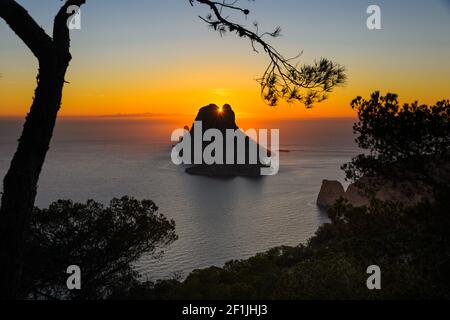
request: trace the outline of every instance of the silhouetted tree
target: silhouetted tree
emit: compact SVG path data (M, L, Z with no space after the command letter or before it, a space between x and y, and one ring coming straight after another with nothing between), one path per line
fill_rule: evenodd
M359 122L354 125L354 131L358 136L356 141L361 148L368 151L356 157L350 163L343 166L348 178L355 181L365 176L386 178L392 180L411 181L417 186L437 188L445 188L449 186L450 174L450 102L446 100L440 101L433 105L429 106L417 102L400 104L397 95L389 93L384 97L378 92L374 92L369 100L358 97L352 101L352 108L358 112Z
M66 0L58 12L54 20L52 38L43 30L20 4L13 0L0 0L0 16L22 40L36 57L39 63L39 71L34 99L25 123L18 147L4 180L0 214L0 298L16 298L22 269L24 244L36 195L39 176L47 153L60 106L66 71L71 59L70 50L70 36L67 22L73 12L68 7L85 5L86 0ZM249 39L254 49L259 45L270 58L270 64L260 81L264 99L274 106L281 98L291 101L300 101L309 107L316 101L322 101L333 88L345 81L344 68L324 59L312 66L294 66L291 59L286 59L264 40L265 36L277 37L280 33L280 29L267 33L259 33L257 24L253 25L257 31L251 31L241 24L231 21L222 14L224 10L240 11L246 17L251 11L237 6L237 2L198 0L188 0L192 6L197 3L208 6L211 14L202 19L222 34L226 31L235 32L241 37Z
M138 283L139 275L133 268L133 264L144 254L160 258L165 247L177 239L175 232L175 222L157 213L158 207L150 200L139 201L128 197L112 199L108 207L91 200L84 204L70 201L58 201L50 205L48 209L34 209L25 258L25 265L21 291L25 297L40 299L102 299L118 288L125 292L128 286ZM81 270L81 290L69 291L66 285L68 263L79 266Z
M61 100L65 74L71 58L69 50L70 44L69 30L66 23L69 16L67 12L68 7L72 5L80 6L86 2L82 0L72 0L65 2L55 17L52 38L38 25L23 7L13 0L0 0L0 15L17 35L21 38L39 61L39 71L33 103L27 116L17 149L3 183L3 192L0 211L0 297L7 298L12 298L16 297L22 269L24 243L34 204L38 179L48 150Z

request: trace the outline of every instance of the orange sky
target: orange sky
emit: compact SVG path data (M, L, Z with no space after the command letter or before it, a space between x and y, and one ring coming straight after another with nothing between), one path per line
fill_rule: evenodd
M384 19L385 30L371 32L366 29L363 6L355 15L345 11L347 18L317 15L319 3L302 9L311 11L301 23L286 10L272 16L271 4L265 3L256 14L269 25L284 25L283 37L272 41L279 50L290 57L304 48L302 62L311 63L316 58L327 57L347 67L349 80L345 87L336 89L328 101L317 105L309 111L299 104L282 104L276 108L266 106L259 95L259 86L256 80L266 67L267 60L264 54L253 54L248 42L231 35L221 38L198 21L195 11L190 11L190 6L176 2L180 8L176 13L179 26L165 20L140 19L134 11L121 11L129 23L119 28L107 29L104 22L95 20L95 7L86 6L83 12L84 25L82 29L73 33L72 49L73 59L66 78L70 82L65 88L60 116L86 116L128 114L150 114L167 117L193 116L201 106L211 103L232 105L239 118L286 118L349 117L354 115L348 103L358 95L367 97L375 90L396 92L402 101L418 100L424 103L431 103L450 97L450 41L437 32L449 26L448 15L438 6L429 8L435 16L425 25L407 25L398 23L399 16L392 14ZM29 108L36 83L37 64L29 51L2 21L0 27L0 74L0 116L25 116ZM53 12L41 9L31 1L22 1L49 31ZM390 12L395 12L407 21L408 16L400 6L398 10L393 7ZM166 30L164 38L158 29L149 29L157 23ZM162 10L167 10L168 2L158 2ZM314 23L306 20L311 17L321 28L313 28ZM162 15L153 11L155 19ZM47 0L49 6L54 4Z
M385 66L378 71L370 65L365 72L348 69L349 80L345 87L337 88L328 101L317 105L309 111L299 104L282 104L276 108L265 105L259 94L259 85L255 80L265 61L259 57L253 65L240 66L233 61L226 65L217 66L212 63L188 64L182 61L172 69L164 63L158 68L152 65L146 67L130 64L125 65L115 64L112 56L109 60L100 62L97 70L94 65L83 65L85 61L73 62L67 76L69 83L65 88L61 116L80 116L130 114L149 114L173 116L180 115L194 115L199 107L212 103L220 104L230 103L239 117L285 118L324 117L346 117L354 115L348 103L358 95L368 96L373 90L393 91L399 94L402 100L406 101L418 99L423 102L431 103L444 98L448 88L446 74L434 75L423 72L419 75L409 74L400 69L397 75L383 78ZM13 75L12 79L2 79L0 90L2 108L0 114L4 116L18 116L25 115L31 102L35 84L34 74L36 67L31 55L25 63L28 69ZM373 77L366 77L368 72ZM109 63L115 67L108 68Z
M86 116L122 114L126 115L141 114L172 117L195 114L199 107L212 103L220 105L227 103L231 104L239 117L262 118L350 117L354 115L349 105L350 101L358 95L368 96L373 90L392 91L398 93L403 101L418 100L427 103L432 103L445 97L448 79L435 77L431 83L428 76L399 75L394 78L383 79L383 74L378 74L373 70L373 77L368 79L364 72L348 71L349 81L344 87L336 89L328 101L318 104L312 109L305 109L302 105L282 103L277 107L267 106L260 97L258 84L255 80L259 67L249 68L229 65L221 67L203 64L200 68L193 65L171 70L163 66L161 71L150 68L141 68L132 65L125 68L92 70L90 73L85 67L78 71L76 67L81 63L74 61L67 77L69 83L65 88L61 116ZM0 111L1 116L25 116L31 102L35 84L33 73L35 68L31 62L29 72L16 75L16 79L3 79L0 94L3 107ZM214 73L209 72L214 69Z

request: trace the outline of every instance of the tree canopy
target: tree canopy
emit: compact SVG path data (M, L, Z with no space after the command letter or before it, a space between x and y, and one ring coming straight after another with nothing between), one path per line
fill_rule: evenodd
M356 141L360 147L367 152L356 157L348 164L343 167L349 179L356 181L364 176L379 177L400 180L407 180L429 186L448 186L450 175L450 102L446 100L440 101L430 106L416 102L400 104L397 95L389 93L383 96L378 92L374 92L369 100L358 97L352 101L351 106L357 112L359 120L354 126L354 131L357 136Z
M82 203L75 203L69 200L53 202L47 209L35 208L32 219L30 235L27 239L24 274L21 289L25 297L40 299L105 299L116 287L124 291L126 287L138 282L139 276L132 265L144 254L159 258L164 252L164 248L177 239L175 232L175 222L158 213L158 208L153 201L147 200L140 201L129 197L111 200L109 206L105 206L92 200ZM66 283L68 276L65 272L69 265L78 265L82 271L81 290L68 290Z

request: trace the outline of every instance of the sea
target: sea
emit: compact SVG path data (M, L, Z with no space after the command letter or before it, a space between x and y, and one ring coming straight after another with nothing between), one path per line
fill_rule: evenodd
M280 170L277 175L258 178L239 177L224 179L187 175L184 167L174 165L171 160L171 132L177 128L182 128L186 123L177 120L148 117L118 117L79 118L63 118L58 120L51 146L40 178L36 203L37 207L45 207L55 200L66 199L81 202L91 199L107 204L112 198L126 195L141 199L151 199L158 205L160 213L175 221L178 240L164 250L164 254L157 258L149 254L144 255L135 266L145 280L152 280L185 277L193 270L213 266L222 267L226 261L248 258L271 248L284 245L295 246L305 242L314 235L320 225L328 221L327 214L316 207L316 201L323 179L338 180L345 184L345 176L340 167L360 152L355 143L352 127L355 119L308 119L260 121L255 129L280 129L280 147L285 151L280 154ZM4 177L11 161L23 123L22 119L0 119L0 177Z

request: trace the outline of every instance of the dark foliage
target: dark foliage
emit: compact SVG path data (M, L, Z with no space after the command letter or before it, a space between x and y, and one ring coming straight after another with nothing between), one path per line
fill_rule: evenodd
M343 167L349 179L356 180L364 176L374 176L400 180L408 180L415 183L435 187L445 187L448 183L450 175L450 102L446 100L438 102L434 105L430 106L414 103L400 105L397 95L393 94L381 96L379 92L374 92L369 101L358 96L352 103L352 108L358 112L359 122L355 124L354 130L358 137L356 141L360 147L369 152L358 156L350 163Z
M132 198L124 197L120 199L113 199L108 207L91 200L84 204L67 201L58 201L50 205L48 209L35 209L30 234L27 243L27 250L22 289L24 294L31 298L60 299L91 299L106 298L117 286L124 290L129 286L137 284L139 276L133 269L133 265L144 253L157 257L164 253L162 249L177 239L174 222L157 213L158 207L150 200L139 201ZM67 277L66 270L69 265L77 265L82 269L81 290L68 291L66 284Z
M449 204L448 197L443 197L433 205L423 204L415 208L403 208L397 204L376 202L371 207L354 208L343 203L336 205L330 212L331 223L323 225L306 246L276 248L246 260L229 262L222 268L213 267L192 272L185 281L169 280L139 284L125 294L117 291L112 297L130 299L311 299L450 299L450 235L448 231L450 227ZM369 265L379 265L382 271L382 290L369 291L366 286L368 275L366 271Z

